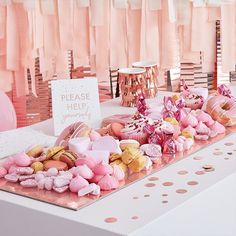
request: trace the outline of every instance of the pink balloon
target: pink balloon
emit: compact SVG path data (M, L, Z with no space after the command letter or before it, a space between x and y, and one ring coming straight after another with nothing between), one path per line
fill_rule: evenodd
M8 97L4 92L0 91L0 131L5 131L7 130L14 129L17 127L17 123L15 110L13 105L9 98Z

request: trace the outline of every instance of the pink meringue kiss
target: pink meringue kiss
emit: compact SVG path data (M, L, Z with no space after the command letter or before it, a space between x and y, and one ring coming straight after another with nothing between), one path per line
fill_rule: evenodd
M196 135L196 131L193 127L189 125L189 126L183 129L182 131L186 132L184 131L186 131L192 134L193 136Z
M195 136L196 141L197 140L201 140L204 141L208 140L209 136L205 134L201 135L203 134L199 134Z
M107 174L111 174L113 173L113 169L109 164L102 162L100 164L96 165L94 169L93 168L93 172L97 175L103 175L103 176Z
M58 187L53 186L53 190L58 193L63 193L68 190L69 187L68 186Z
M19 168L15 165L14 165L10 166L10 168L8 170L8 174L16 173L16 169Z
M97 183L105 176L103 175L94 175L92 179L88 180L92 183Z
M196 127L196 130L197 134L204 135L208 135L210 131L210 130L201 120Z
M186 116L186 117L181 120L182 125L186 126L185 127L189 126L196 127L198 125L198 121L197 118L190 113Z
M80 197L84 196L88 194L99 195L100 193L100 186L97 185L93 183L92 183L87 186L83 188L78 191L78 196Z
M30 165L31 163L31 159L26 153L22 152L23 153L19 153L15 155L14 154L15 163L16 165L22 167L26 167Z
M113 165L113 172L112 176L113 176L119 181L120 181L124 180L125 176L125 174L123 170L120 166L116 165ZM151 164L152 166L152 163Z
M226 128L221 124L217 121L215 121L214 124L209 127L211 130L217 132L218 134L222 134L226 132Z
M78 166L71 169L71 174L72 172L73 176L75 176L79 175L85 179L91 179L94 175L93 171L86 165L84 164L85 165Z
M207 113L201 110L198 110L196 113L196 117L199 122L202 121L204 123L206 123L210 121L211 120L212 120L211 116Z
M118 188L119 187L119 183L117 179L114 176L106 175L98 182L99 187L100 185L101 190L105 190L107 191Z
M77 176L71 180L71 181L69 185L69 187L70 191L76 193L81 189L89 185L88 181L82 177L78 175L79 176Z
M2 178L7 174L7 170L5 168L0 166L0 178Z
M92 171L95 166L96 166L96 162L94 161L95 160L89 157L82 157L84 158L79 158L75 161L75 165L77 166L84 165L84 164L88 166Z

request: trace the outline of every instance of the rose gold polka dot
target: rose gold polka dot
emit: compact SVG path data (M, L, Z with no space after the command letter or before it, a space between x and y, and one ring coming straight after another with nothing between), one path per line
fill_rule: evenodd
M221 148L216 148L213 150L219 151L220 149Z
M165 182L161 185L166 186L172 186L173 184L173 182Z
M224 158L225 160L229 160L229 158Z
M106 223L113 223L117 222L118 219L114 217L109 217L104 220Z
M156 181L160 179L157 177L151 177L147 180L152 181Z
M213 152L213 156L214 155L218 156L223 155L223 152L217 151L218 152Z
M215 171L215 168L211 167L213 168L206 169L203 171L207 172L210 172Z
M202 160L204 158L200 156L196 156L192 159L197 160Z
M162 194L163 198L164 197L168 196L168 194Z
M227 146L231 146L235 144L232 142L227 142L223 145Z
M144 185L146 186L144 187L153 187L157 185L154 183L148 183Z
M145 194L144 197L150 197L150 195L149 194Z
M198 182L196 181L190 181L188 182L187 183L187 184L193 186L198 184Z
M195 174L198 175L204 175L206 173L203 171L196 171Z
M187 192L187 190L183 189L178 189L177 188L176 193L183 194Z
M139 199L139 197L135 196L134 195L133 199Z
M184 175L188 174L188 171L184 170L183 170L176 172L180 175Z
M132 218L131 216L131 219L136 220L140 217L137 216L133 216Z
M161 202L164 204L168 203L168 201L166 200Z

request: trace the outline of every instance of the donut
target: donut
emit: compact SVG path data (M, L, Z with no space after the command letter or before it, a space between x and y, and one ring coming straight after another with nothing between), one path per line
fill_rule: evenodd
M70 125L64 129L57 139L55 143L55 146L62 146L66 148L68 148L68 143L70 139L78 137L88 137L91 131L91 129L89 126L82 122L77 122Z
M203 96L194 94L189 94L189 95L185 97L185 99L186 107L191 108L193 110L201 109L204 103L204 99Z
M207 113L212 116L212 118L225 126L232 126L236 125L236 101L232 98L227 97L222 95L217 95L212 97L207 101L206 108Z

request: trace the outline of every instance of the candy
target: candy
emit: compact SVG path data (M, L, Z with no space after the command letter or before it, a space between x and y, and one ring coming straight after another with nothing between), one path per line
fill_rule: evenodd
M58 172L57 168L53 167L51 168L50 168L47 170L46 175L47 177L56 176L58 175Z
M176 149L174 140L171 138L167 140L164 144L163 149L163 153L170 154L175 154Z
M120 142L120 146L121 150L124 150L128 147L139 148L140 145L138 141L132 139L128 139L126 140L121 140Z
M45 161L44 164L44 170L46 170L46 171L51 168L56 168L58 171L63 170L67 170L68 168L67 164L63 162L54 160L47 160L49 161Z
M78 153L84 153L84 151L89 150L90 144L90 138L88 137L78 137L76 138L70 139L68 143L69 143L69 148L72 152L80 154Z
M53 186L53 190L58 193L62 193L66 192L69 188L68 186L58 187Z
M64 153L65 149L64 151L64 147L60 146L55 146L53 147L48 149L46 154L46 158L49 159L57 160L58 161L61 154Z
M26 167L30 165L31 164L31 160L30 158L26 153L22 152L22 153L17 154L14 156L15 162L16 165L22 167Z
M30 179L20 182L20 185L27 188L37 187L37 185L38 185L36 180L33 179Z
M54 181L54 186L57 188L63 187L69 184L70 182L70 180L66 178L63 177L63 176L59 176L55 178Z
M27 155L34 158L39 157L43 152L43 146L41 145L36 145L29 147L27 151L26 152Z
M95 141L101 137L101 136L97 131L93 130L92 129L89 135L89 137L91 141Z
M145 154L149 156L156 157L161 156L162 154L161 150L161 146L156 144L148 144L148 145L145 149Z
M0 166L0 178L2 178L7 174L7 170L5 168Z
M73 174L69 171L59 171L59 176L63 176L61 177L71 180L73 178ZM73 168L75 168L74 166Z
M121 181L125 178L125 174L123 169L119 166L117 165L113 165L113 171L112 175L119 181Z
M52 190L54 182L53 178L49 177L46 177L44 181L44 187L45 189L50 191L51 190Z
M20 167L16 168L16 174L23 175L30 175L34 173L34 170L30 167Z
M71 168L75 165L75 160L77 159L77 155L74 153L70 151L65 151L65 152L61 154L59 160L66 163L70 169Z
M69 185L69 188L71 192L77 192L81 189L89 185L88 181L83 178L80 176L76 176L76 177L72 179Z
M12 174L6 174L4 177L7 181L12 182L17 182L19 178L19 175L18 175L14 173Z
M103 162L108 163L109 163L109 160L110 152L106 150L87 150L89 151L85 151L84 154L85 155L89 158L94 159L92 160L96 163L94 164L98 164L103 161Z
M46 176L42 173L39 173L39 172L35 174L35 180L38 182L42 179L46 178L44 177Z
M101 190L106 190L106 191L118 188L119 187L119 183L117 179L114 176L106 175L98 182L99 187L100 185Z
M90 184L87 186L83 188L78 191L78 195L79 197L84 196L93 192L97 189L97 185L93 183L91 184Z
M7 158L3 161L2 166L7 170L9 170L10 167L14 165L15 165L15 158L12 156L11 156Z
M33 175L23 175L19 176L19 181L24 181L30 179L35 179L35 174L31 174Z
M139 157L134 159L131 163L128 164L129 169L133 172L139 172L145 167L146 161L146 157L141 155Z
M201 120L196 127L196 132L201 135L208 135L210 131L210 130Z
M36 174L38 171L42 171L44 167L43 163L38 161L37 161L33 163L32 163L31 167L34 171Z
M37 180L37 185L38 189L39 189L43 190L45 187L45 183L46 179L44 177L42 180L41 178L38 182Z
M112 174L113 172L113 168L108 164L103 162L99 164L95 166L95 167L93 171L96 175L103 175L103 176L107 174Z
M72 171L71 169L71 173L73 174L73 176L81 175L80 176L86 179L91 179L94 175L93 171L86 165L82 165L80 166L74 167Z
M97 163L96 162L93 158L89 157L86 157L86 156L82 158L78 158L75 162L76 167L77 166L84 165L84 164L88 166L91 170L94 168Z

